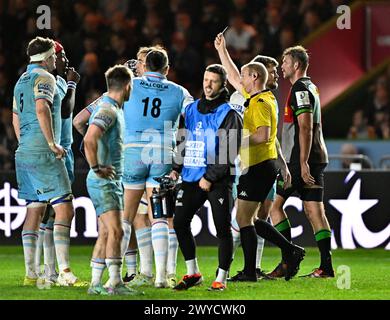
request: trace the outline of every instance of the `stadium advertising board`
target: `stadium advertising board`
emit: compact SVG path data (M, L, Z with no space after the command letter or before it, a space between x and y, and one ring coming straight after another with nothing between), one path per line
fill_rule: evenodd
M383 247L390 251L390 200L387 189L390 184L390 172L358 172L353 171L349 172L325 172L325 208L332 230L332 248L342 248L346 249ZM14 173L2 173L0 180L0 244L21 244L21 232L26 212L24 200L18 199L17 187ZM73 186L74 196L74 206L76 210L76 217L73 221L71 231L72 243L83 244L93 244L97 236L97 223L94 207L88 195L85 185L86 173L77 174L77 180ZM286 211L288 212L292 227L292 236L297 244L305 246L312 246L316 245L311 227L305 216L301 199L292 196L286 203ZM199 245L213 245L217 243L216 232L212 217L210 205L207 203L195 216L192 223L192 230Z

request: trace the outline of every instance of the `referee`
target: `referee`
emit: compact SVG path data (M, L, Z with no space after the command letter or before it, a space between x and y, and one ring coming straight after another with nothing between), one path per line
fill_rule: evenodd
M267 70L263 64L256 62L251 62L241 67L241 75L231 59L227 50L224 37L220 32L216 38L214 43L222 63L227 70L229 81L237 91L241 92L247 100L243 123L244 131L244 137L240 152L242 172L237 189L238 199L237 214L236 218L240 229L240 233L245 262L244 269L230 280L235 281L257 281L256 272L256 250L257 242L256 233L265 239L270 241L281 249L283 257L286 257L287 269L285 280L289 280L298 272L300 263L303 259L305 250L291 243L271 225L264 220L259 219L253 224L253 218L260 203L263 203L273 185L277 175L276 161L278 157L277 153L276 138L277 129L276 100L272 92L265 87L268 77Z

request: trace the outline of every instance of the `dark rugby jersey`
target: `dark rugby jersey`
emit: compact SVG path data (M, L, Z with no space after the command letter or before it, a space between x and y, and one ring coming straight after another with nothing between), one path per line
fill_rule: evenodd
M308 162L309 164L320 163L328 163L328 158L326 146L323 138L321 126L321 109L318 89L311 81L309 77L303 77L295 82L292 87L288 96L284 111L284 117L282 137L282 150L287 163L300 163L299 129L298 120L298 116L303 113L313 113L313 127L312 144Z

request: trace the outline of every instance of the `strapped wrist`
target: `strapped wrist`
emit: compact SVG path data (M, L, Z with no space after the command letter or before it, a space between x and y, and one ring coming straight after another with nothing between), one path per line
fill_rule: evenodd
M74 81L70 81L72 80L68 81L67 80L68 89L73 89L75 90L77 86L77 83Z
M91 170L96 173L100 171L101 169L100 165L98 164L94 166L91 166L90 168Z

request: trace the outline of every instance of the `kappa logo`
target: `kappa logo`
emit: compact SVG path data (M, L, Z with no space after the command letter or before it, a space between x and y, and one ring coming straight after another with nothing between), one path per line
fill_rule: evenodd
M240 191L242 192L238 195L245 197L248 197L247 193L245 191Z
M219 198L218 200L222 206L222 203L223 205L224 199L223 198Z

